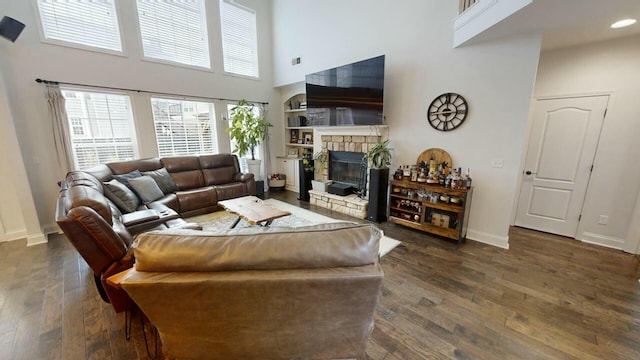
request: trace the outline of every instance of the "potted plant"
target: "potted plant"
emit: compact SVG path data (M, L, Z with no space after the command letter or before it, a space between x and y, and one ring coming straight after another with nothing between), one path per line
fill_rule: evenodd
M390 140L388 139L382 142L379 142L369 148L364 157L368 162L370 168L369 179L369 204L366 219L375 222L386 221L387 195L387 190L389 178L389 167L391 164L391 149L389 145Z
M389 146L390 140L388 139L382 142L379 142L374 145L365 153L364 157L368 162L370 169L388 169L391 164L391 150L392 150Z
M312 182L312 186L313 190L327 192L328 186L333 182L330 180L324 179L323 172L328 162L328 152L325 150L318 152L313 156L316 171L315 178Z
M255 176L258 179L260 175L260 160L255 158L255 148L266 138L269 127L273 125L261 116L256 114L254 109L255 105L243 99L238 102L237 106L231 109L230 113L231 119L231 124L226 130L229 134L231 140L235 141L235 147L234 151L241 157L250 152L251 154L251 159L245 159L248 168Z

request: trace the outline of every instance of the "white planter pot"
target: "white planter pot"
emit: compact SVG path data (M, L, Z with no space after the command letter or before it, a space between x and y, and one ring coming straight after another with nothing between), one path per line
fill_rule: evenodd
M327 192L328 188L329 185L333 183L333 181L329 180L312 180L312 189L316 191Z
M244 159L246 163L247 167L249 173L253 173L254 175L255 180L260 180L261 178L260 174L261 160L259 159L254 160L250 159Z

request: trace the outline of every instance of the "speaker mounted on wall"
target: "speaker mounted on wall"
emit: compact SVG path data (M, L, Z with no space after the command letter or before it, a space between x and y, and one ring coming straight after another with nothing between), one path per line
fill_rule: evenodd
M5 15L0 22L0 36L5 38L14 43L18 37L21 33L25 27L25 25L19 21Z

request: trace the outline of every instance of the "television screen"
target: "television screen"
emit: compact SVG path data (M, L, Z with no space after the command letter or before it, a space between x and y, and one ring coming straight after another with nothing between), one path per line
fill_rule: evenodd
M384 70L385 55L306 75L307 118L309 126L377 125L383 124L383 104Z

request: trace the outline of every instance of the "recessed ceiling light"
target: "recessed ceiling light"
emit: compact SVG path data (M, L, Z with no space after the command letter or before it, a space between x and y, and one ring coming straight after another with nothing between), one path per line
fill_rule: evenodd
M622 19L624 20L620 20L612 24L611 27L612 28L617 29L615 28L620 28L632 25L635 23L636 23L637 19Z

